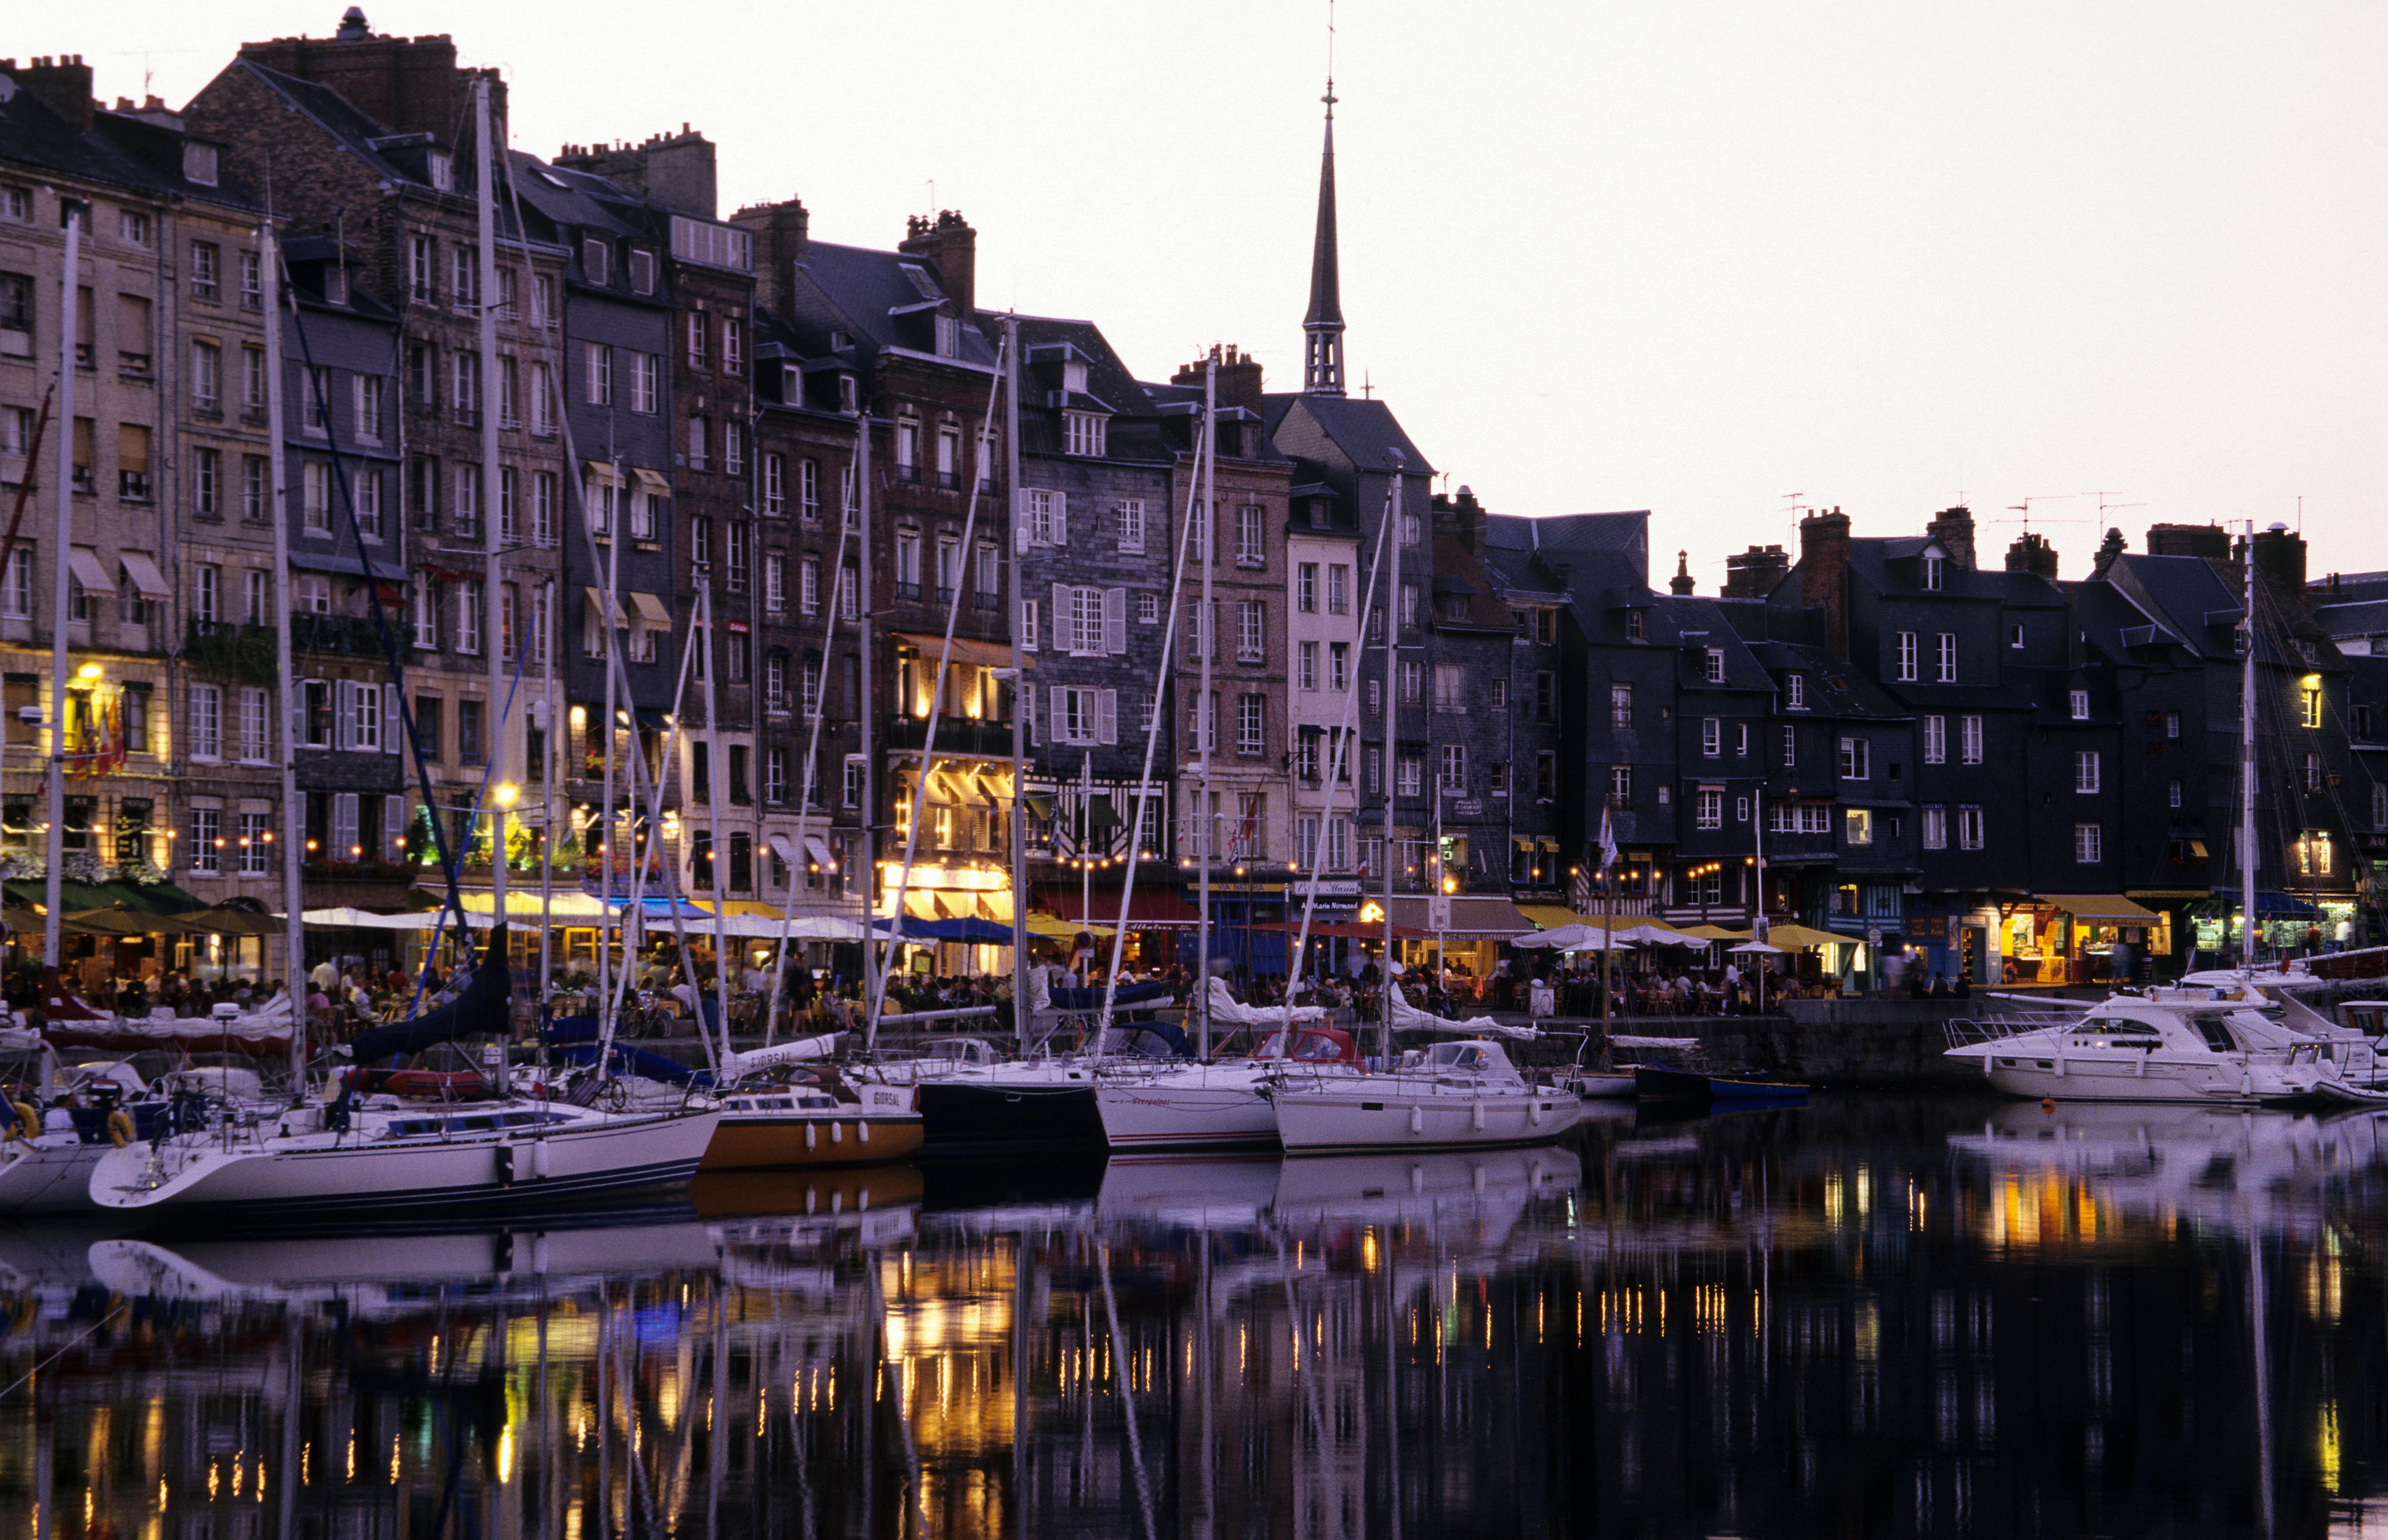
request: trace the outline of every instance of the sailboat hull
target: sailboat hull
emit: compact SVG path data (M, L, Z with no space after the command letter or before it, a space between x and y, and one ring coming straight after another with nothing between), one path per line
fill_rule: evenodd
M203 1213L280 1220L324 1214L342 1217L512 1212L563 1205L647 1189L685 1186L715 1136L718 1112L620 1117L535 1133L472 1134L436 1140L338 1140L324 1134L222 1143L210 1135L189 1135L157 1147L137 1143L107 1152L91 1172L88 1190L92 1202L110 1211Z
M1094 1092L1107 1142L1113 1149L1272 1148L1279 1143L1275 1105L1257 1092L1258 1076L1249 1070L1165 1074L1150 1079L1104 1083Z
M813 1115L725 1115L699 1167L704 1171L776 1168L824 1168L882 1163L904 1158L921 1149L924 1137L921 1117L910 1112L868 1116L852 1107Z
M1582 1105L1572 1092L1538 1089L1530 1093L1469 1095L1406 1092L1396 1085L1381 1084L1361 1090L1309 1092L1279 1088L1275 1096L1280 1138L1289 1155L1420 1148L1456 1148L1532 1144L1556 1140L1576 1126Z
M88 1193L90 1175L102 1155L112 1147L107 1144L87 1144L69 1136L48 1135L33 1142L15 1141L0 1147L0 1214L70 1211L91 1207Z
M1032 1144L1101 1148L1105 1143L1104 1128L1091 1084L1048 1085L928 1080L919 1085L918 1101L928 1147L982 1144Z

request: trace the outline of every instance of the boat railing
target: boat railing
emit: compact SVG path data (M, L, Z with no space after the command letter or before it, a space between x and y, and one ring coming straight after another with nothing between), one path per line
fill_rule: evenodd
M2026 1012L1980 1015L1968 1018L1952 1018L1943 1023L1947 1044L1950 1049L1980 1045L2068 1024L2078 1018L2072 1015L2045 1012Z

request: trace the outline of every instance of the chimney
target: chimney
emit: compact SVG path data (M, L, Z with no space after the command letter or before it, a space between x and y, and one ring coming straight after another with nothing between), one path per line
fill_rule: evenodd
M799 198L792 197L778 203L749 206L739 210L730 221L754 234L756 301L784 316L788 306L787 289L793 265L804 259L808 238L808 213Z
M1670 592L1678 596L1690 596L1695 592L1696 581L1688 572L1687 551L1679 550L1679 566L1677 574L1670 580Z
M2026 531L2011 545L2005 556L2005 569L2011 573L2029 573L2053 583L2058 576L2059 554L2042 535Z
M1215 360L1218 365L1216 384L1218 405L1223 408L1242 408L1259 414L1264 407L1263 367L1257 358L1242 354L1235 345L1213 345L1206 356L1180 368L1172 377L1172 384L1200 388L1203 383L1205 362Z
M611 180L646 201L663 208L710 221L716 218L718 206L716 145L684 123L678 134L655 134L638 146L567 146L555 157L558 166Z
M0 73L10 75L22 89L77 131L88 131L93 125L95 105L92 97L93 71L80 55L33 57L27 66L19 68L13 60L0 60Z
M1836 507L1828 511L1812 512L1802 519L1800 526L1801 551L1798 565L1803 602L1822 612L1826 646L1835 656L1846 660L1848 656L1847 585L1850 520Z
M2255 563L2261 574L2285 589L2302 596L2306 588L2307 545L2301 536L2291 532L2286 524L2277 523L2255 536Z
M1947 550L1951 561L1961 569L1973 570L1976 565L1974 520L1969 508L1960 505L1943 511L1927 524L1926 534L1940 543Z
M1780 545L1759 546L1752 545L1743 553L1726 557L1727 576L1721 591L1722 597L1759 599L1766 598L1791 569L1791 560Z
M908 235L896 249L908 255L925 258L934 263L941 289L958 307L964 325L975 325L974 253L976 234L958 210L941 210L934 219L918 215L908 221Z
M242 44L241 57L333 90L349 105L396 133L428 133L445 144L457 145L466 139L472 119L472 82L481 71L458 69L454 43L446 33L410 38L372 33L361 6L349 6L333 38L286 38ZM506 107L505 82L491 69L493 112L502 120Z
M2093 560L2092 576L2102 578L2127 549L2127 543L2119 529L2110 527Z
M2227 531L2216 524L2157 524L2149 527L2145 548L2150 555L2196 557L2210 560L2228 561L2231 555L2231 541Z

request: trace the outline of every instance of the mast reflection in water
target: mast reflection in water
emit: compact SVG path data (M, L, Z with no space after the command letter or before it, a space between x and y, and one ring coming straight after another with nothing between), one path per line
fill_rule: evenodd
M692 1205L577 1228L461 1235L127 1238L65 1227L0 1231L0 1530L29 1536L613 1537L696 1535L2305 1534L2360 1529L2381 1470L2383 1122L2377 1116L1823 1099L1805 1111L1595 1124L1554 1149L1404 1157L900 1168L823 1181L760 1174L700 1184Z

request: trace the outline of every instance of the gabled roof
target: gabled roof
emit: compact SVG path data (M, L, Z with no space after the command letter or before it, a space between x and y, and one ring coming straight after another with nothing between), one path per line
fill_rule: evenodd
M2029 572L1962 567L1952 560L1943 566L1941 588L1926 590L1922 585L1921 559L1927 548L1941 544L1930 536L1868 537L1850 539L1848 560L1851 574L1863 578L1877 593L1996 601L2011 607L2062 609L2064 594L2056 584ZM1910 562L1916 570L1912 577L1906 568Z
M0 94L0 160L54 171L74 179L120 187L157 196L177 196L237 209L256 207L244 189L232 183L213 186L189 182L182 173L180 145L183 136L169 129L133 117L98 110L88 132L57 114L31 92L20 88Z
M2388 599L2323 605L2315 609L2314 617L2335 639L2388 635Z
M1655 645L1674 645L1683 650L1685 673L1681 681L1683 688L1772 691L1775 682L1713 599L1693 596L1658 595L1646 625L1648 638ZM1721 683L1710 683L1705 678L1704 654L1712 650L1723 653L1724 677Z
M1385 401L1374 398L1303 394L1271 394L1264 397L1263 418L1265 429L1286 452L1328 461L1339 456L1351 469L1362 472L1432 473L1433 468L1402 428Z
M1825 648L1776 640L1749 643L1749 650L1777 682L1787 673L1802 675L1804 708L1793 712L1782 706L1788 693L1778 695L1777 714L1789 721L1806 717L1898 720L1913 713L1845 660L1835 657Z
M2102 577L2082 586L2086 588L2110 583L2130 599L2137 609L2202 656L2217 656L2234 650L2227 638L2218 644L2208 628L2213 624L2235 625L2242 609L2242 595L2227 583L2205 558L2126 552L2115 556Z

